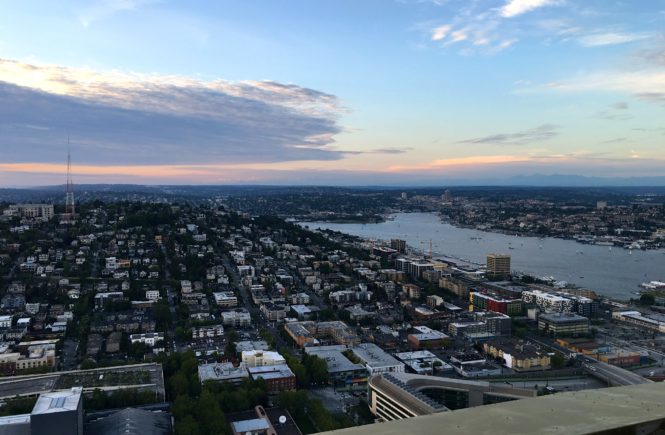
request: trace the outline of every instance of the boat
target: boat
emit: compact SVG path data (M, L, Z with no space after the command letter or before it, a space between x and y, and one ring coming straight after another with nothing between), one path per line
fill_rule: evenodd
M665 282L657 281L649 281L651 282L647 282L640 284L640 287L649 290L665 289Z

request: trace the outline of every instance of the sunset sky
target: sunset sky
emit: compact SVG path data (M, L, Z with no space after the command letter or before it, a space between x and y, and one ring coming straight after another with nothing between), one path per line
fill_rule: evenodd
M432 184L464 181L502 179L531 174L569 174L606 177L665 176L665 0L316 0L170 1L166 0L16 1L0 0L0 186L63 184L69 138L76 183L207 184Z

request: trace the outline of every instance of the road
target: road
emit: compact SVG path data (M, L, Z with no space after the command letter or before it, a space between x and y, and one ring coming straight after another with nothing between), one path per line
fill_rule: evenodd
M593 360L593 363L585 362L582 367L590 374L608 383L613 386L622 386L642 384L652 383L652 381L645 378L640 375L618 367L605 363Z

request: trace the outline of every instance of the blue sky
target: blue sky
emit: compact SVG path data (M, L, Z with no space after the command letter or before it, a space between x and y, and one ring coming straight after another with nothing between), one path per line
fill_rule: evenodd
M665 1L526 0L184 1L133 0L0 2L0 184L14 185L60 183L69 135L78 182L193 183L253 183L428 184L453 180L498 179L531 174L568 174L610 176L657 176L665 174Z

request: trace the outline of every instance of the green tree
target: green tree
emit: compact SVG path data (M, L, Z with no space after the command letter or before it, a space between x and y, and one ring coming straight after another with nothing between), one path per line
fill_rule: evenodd
M562 353L556 352L551 358L551 364L553 368L558 369L563 368L565 364L566 360Z
M204 389L199 398L197 408L197 414L199 423L203 433L213 435L223 435L226 431L226 427L227 425L225 417L213 392L207 389Z
M175 429L175 435L201 435L202 433L199 425L196 419L191 415L185 415L181 420L176 420Z
M655 305L655 297L653 294L645 293L641 295L639 300L639 304L645 306L650 306Z

